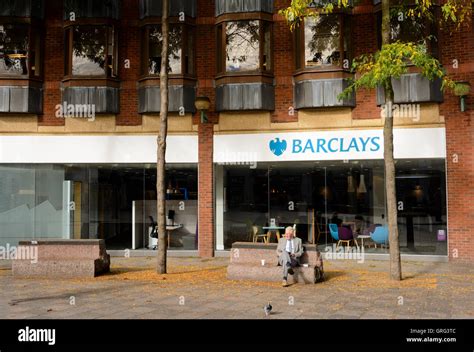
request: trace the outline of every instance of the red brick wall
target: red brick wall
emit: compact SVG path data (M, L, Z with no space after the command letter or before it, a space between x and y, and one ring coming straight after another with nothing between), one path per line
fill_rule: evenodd
M210 257L214 256L215 241L214 238L214 194L213 155L213 123L199 124L199 154L198 177L198 243L199 255L202 257Z
M364 5L359 8L354 9L352 19L352 31L353 35L352 40L352 50L354 58L363 54L374 53L377 49L377 38L376 17L373 12L373 7L366 4L367 0ZM353 119L359 119L380 118L380 110L376 104L376 95L375 90L366 89L362 89L356 92L356 106L353 110Z
M290 1L282 0L275 0L275 11L273 29L273 38L274 42L273 53L274 57L273 61L275 78L275 110L272 115L272 122L291 122L298 121L297 111L290 115L290 108L294 108L293 87L293 77L295 64L295 60L293 40L293 33L291 33L286 22L283 17L277 14L279 10L287 7Z
M448 211L448 246L450 261L474 262L474 234L473 230L474 214L474 94L470 94L467 99L467 110L464 114L460 112L460 99L450 92L446 92L444 104L440 104L440 114L445 116L447 140L447 189ZM465 27L459 32L452 32L453 28L448 27L441 33L440 44L442 63L455 81L469 81L474 85L474 29ZM458 67L453 67L453 60L457 60Z
M120 27L118 44L119 44L118 70L121 81L120 100L120 113L116 116L116 125L142 125L142 118L138 111L138 97L137 82L140 76L141 42L140 38L139 15L138 1L128 1L123 1L122 10L122 17L120 23ZM130 68L125 68L125 60L130 60Z
M459 113L459 99L450 93L445 93L445 103L440 104L440 112L446 119L448 152L447 167L447 178L449 225L449 252L452 260L474 261L474 235L471 229L474 222L474 138L474 124L471 113L474 109L474 95L470 95L467 100L468 113ZM212 143L213 125L218 122L219 117L213 110L215 99L214 79L216 72L215 1L198 0L197 37L196 50L197 94L209 96L211 100L210 124L199 125L199 250L202 256L212 256L214 247L214 232ZM141 45L138 15L138 0L124 0L119 31L119 73L121 81L120 112L116 119L117 125L140 125L142 120L137 110L137 82L139 75ZM39 119L39 125L63 125L65 121L54 116L54 107L61 102L60 87L64 72L64 36L62 16L62 0L46 1L44 113ZM294 105L293 90L294 56L292 35L282 17L277 14L278 10L288 5L291 0L275 0L273 61L275 76L275 95L276 109L272 114L272 122L286 122L297 121L298 115L291 116L287 110ZM474 85L474 31L472 27L451 35L451 28L446 28L441 32L439 44L442 62L456 80L470 80ZM360 7L354 9L352 33L352 45L355 56L377 50L375 16L372 12L371 0L365 0ZM353 111L353 119L379 118L380 113L375 102L375 91L357 91L357 106ZM132 68L126 69L123 62L128 58ZM458 60L459 68L452 68L453 59ZM197 113L193 118L194 124L199 124L199 117ZM459 163L452 163L454 153L459 158ZM452 257L457 252L457 258Z
M64 119L55 117L55 109L56 105L61 104L61 81L64 76L64 54L65 50L64 43L63 16L63 1L45 1L45 10L46 18L45 22L44 61L44 76L43 115L39 115L39 126L51 126L64 125Z
M193 119L193 123L198 124L199 146L198 185L198 248L200 257L210 257L214 256L215 241L214 228L214 197L213 148L213 134L214 124L218 122L218 114L214 112L215 102L215 91L213 81L216 74L216 39L214 11L215 7L214 1L198 1L198 6L196 56L196 71L198 79L197 88L197 96L206 96L210 98L211 102L211 109L207 114L210 123L204 124L200 124L200 114L196 113Z

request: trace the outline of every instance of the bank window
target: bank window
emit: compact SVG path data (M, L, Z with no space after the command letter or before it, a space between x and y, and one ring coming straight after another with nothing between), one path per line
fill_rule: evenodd
M299 27L296 33L296 55L297 69L343 69L344 59L349 59L350 53L350 26L349 19L340 14L332 14L330 15L320 15L316 17L309 17L305 19L304 24Z
M27 24L0 23L0 76L15 77L39 77L41 74L41 32L38 27Z
M171 75L194 75L194 32L191 26L176 24L171 24L169 30L169 62L168 73ZM143 28L144 49L144 53L142 65L142 75L151 76L157 76L160 74L162 61L162 43L163 39L161 25L148 25Z
M391 42L400 41L406 43L411 42L424 45L427 51L436 57L438 55L437 34L437 28L434 21L432 22L425 19L407 17L402 13L397 13L395 11L391 18L390 38ZM377 13L378 43L379 47L381 47L381 13ZM432 15L437 16L436 12Z
M117 77L117 44L117 35L113 26L103 25L77 25L66 28L66 44L68 48L66 58L66 75L72 76L107 77Z
M219 24L217 29L218 43L218 73L266 72L272 72L272 26L270 22L261 20L240 20L238 21L230 21Z

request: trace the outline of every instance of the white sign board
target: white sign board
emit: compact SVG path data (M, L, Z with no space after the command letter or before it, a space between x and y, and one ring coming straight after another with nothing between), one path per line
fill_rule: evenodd
M157 137L152 135L133 136L41 136L0 136L0 163L156 163L157 155ZM166 158L168 163L198 163L198 136L168 136Z
M344 130L336 131L297 132L281 133L243 134L215 135L214 140L214 162L219 163L294 161L339 160L354 160L383 159L384 148L383 130ZM394 129L394 155L396 159L419 158L446 158L446 137L444 128L420 128L416 129Z

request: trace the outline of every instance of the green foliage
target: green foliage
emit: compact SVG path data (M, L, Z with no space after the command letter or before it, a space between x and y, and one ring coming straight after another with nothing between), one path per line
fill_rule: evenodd
M448 76L438 60L429 55L423 43L403 42L398 41L383 46L379 51L374 54L363 55L355 59L352 64L352 71L357 73L355 80L351 80L349 86L339 95L339 99L347 98L353 92L359 88L374 88L380 85L387 89L391 87L391 78L396 79L408 71L409 66L413 66L419 69L422 75L431 80L438 78L442 80L442 89L448 88L453 89L457 86ZM292 0L290 6L279 11L280 15L284 16L292 32L306 17L317 17L321 13L331 13L335 7L344 8L349 7L349 0L320 0L316 6L312 0ZM415 0L408 5L401 2L391 7L391 17L399 16L401 11L406 18L434 20L433 11L436 1L432 0ZM469 21L472 14L472 0L447 0L441 7L443 21L455 23L458 28L463 23ZM430 41L431 38L424 38ZM314 8L319 7L319 11Z
M349 0L321 0L316 3L313 2L313 0L292 0L290 6L286 8L279 11L279 14L283 16L286 20L288 24L291 31L293 31L302 22L304 18L309 17L317 17L320 13L325 14L332 13L335 7L343 8L347 8L349 5ZM319 8L319 11L315 10Z
M454 88L454 94L457 96L466 96L469 94L470 90L470 84L467 82L456 82Z
M456 24L459 29L461 24L465 22L470 21L472 14L472 0L449 0L441 6L442 13L444 21L450 21Z
M376 54L362 55L353 61L352 67L352 71L357 73L357 79L351 80L349 86L339 95L339 99L347 98L356 90L363 87L368 88L375 88L379 86L386 88L391 88L391 78L397 79L403 74L407 73L410 66L418 68L423 76L431 80L438 78L442 80L442 89L447 88L453 89L455 84L447 75L440 62L428 54L424 45L413 43L405 43L399 41L384 45Z

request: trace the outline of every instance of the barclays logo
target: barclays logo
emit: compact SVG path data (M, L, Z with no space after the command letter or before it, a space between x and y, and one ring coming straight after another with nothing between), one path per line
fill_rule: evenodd
M305 139L292 139L289 144L285 139L276 138L270 141L269 146L271 152L278 157L282 156L287 150L289 147L289 151L292 155L301 154L323 154L346 153L371 153L380 151L382 141L381 136L370 136L366 137L341 137L327 138Z
M280 140L279 138L273 139L275 140L270 141L269 146L272 153L277 156L281 156L286 150L287 148L287 144L286 140Z

